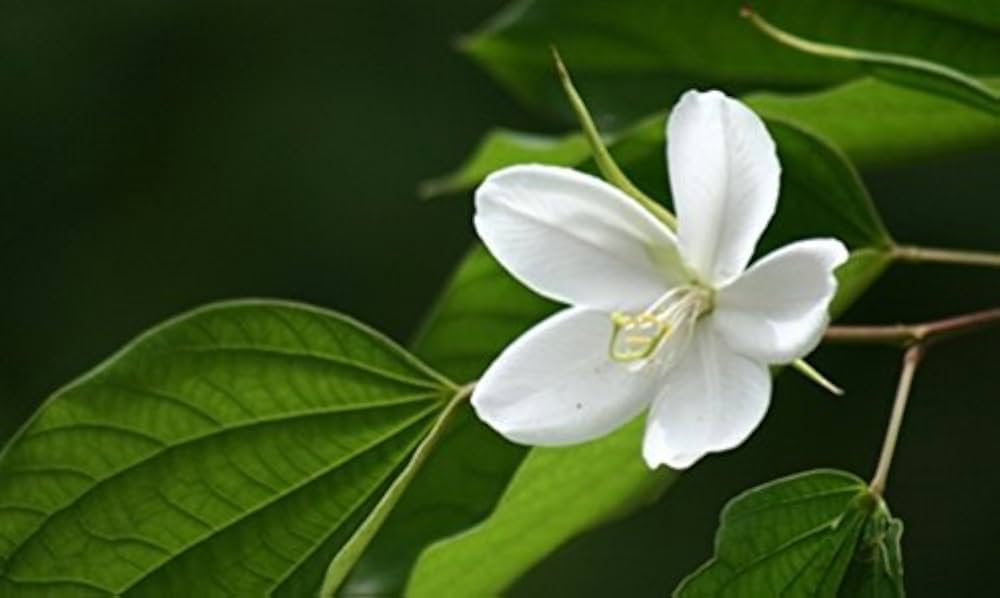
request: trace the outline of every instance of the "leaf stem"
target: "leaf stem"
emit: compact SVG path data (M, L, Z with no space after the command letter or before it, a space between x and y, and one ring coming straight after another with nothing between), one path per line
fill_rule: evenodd
M994 267L1000 267L1000 253L922 247L912 246L895 246L892 251L892 256L899 261L918 263L935 263L959 265Z
M997 307L924 323L907 325L901 324L882 326L854 326L850 325L840 326L829 326L823 339L828 342L886 344L906 347L934 342L947 338L1000 325L1000 307Z
M320 597L327 598L335 596L338 589L373 538L422 466L444 434L451 419L458 407L471 395L476 383L472 382L457 389L449 402L424 438L417 446L405 467L391 484L368 516L336 555L328 567L320 592Z
M904 354L901 372L893 407L876 471L869 485L870 492L878 496L882 496L885 489L901 426L916 369L926 351L925 344L918 343L910 347Z
M637 201L671 229L676 229L676 219L673 214L634 185L616 163L605 145L588 109L575 87L567 69L554 45L551 50L554 63L560 82L577 118L582 131L590 146L596 165L606 180Z

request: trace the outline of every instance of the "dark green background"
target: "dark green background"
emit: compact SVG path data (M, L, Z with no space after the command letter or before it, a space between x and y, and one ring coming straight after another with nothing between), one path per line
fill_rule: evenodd
M405 341L472 237L468 198L421 203L415 196L417 182L455 166L485 129L495 124L542 131L551 126L526 113L452 47L457 35L472 29L503 3L450 0L407 2L344 1L281 3L242 0L79 3L65 0L13 0L0 9L0 387L0 439L9 435L47 394L89 368L144 328L195 305L225 297L270 296L302 300L348 312ZM573 543L521 582L518 594L529 596L662 596L685 573L709 556L717 512L731 494L779 475L817 466L837 466L867 475L873 467L895 382L898 355L888 348L823 348L813 360L850 391L845 398L831 399L792 374L780 377L769 419L743 450L703 461L654 507ZM935 350L920 371L889 488L890 502L907 524L904 541L908 588L912 596L990 596L996 549L1000 405L996 335L979 335ZM864 175L892 231L905 241L1000 250L1000 151L996 149ZM998 303L1000 272L912 265L893 269L846 318L871 323L929 318Z

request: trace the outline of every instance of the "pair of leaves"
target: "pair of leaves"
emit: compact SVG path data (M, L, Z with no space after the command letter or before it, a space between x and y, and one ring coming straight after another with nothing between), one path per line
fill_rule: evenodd
M901 521L892 517L883 501L871 493L863 481L849 473L832 470L816 470L786 477L753 489L733 499L722 512L714 558L683 581L674 594L676 598L760 596L903 597L902 563L900 549Z
M179 595L196 586L200 595L314 595L331 559L356 539L356 530L373 531L361 522L392 506L379 499L457 389L451 383L372 330L334 313L280 302L239 302L206 307L151 330L85 377L55 394L0 455L0 594L6 596Z

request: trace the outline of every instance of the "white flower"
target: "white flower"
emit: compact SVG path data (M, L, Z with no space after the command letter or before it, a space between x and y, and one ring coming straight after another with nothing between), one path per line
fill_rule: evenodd
M603 436L649 408L642 453L649 466L689 467L707 453L736 448L759 425L768 407L772 385L767 364L791 362L815 349L828 322L827 308L837 288L833 270L847 258L847 249L836 239L814 239L791 243L747 267L757 242L776 208L780 174L774 143L760 119L743 104L717 91L688 91L673 109L667 124L667 155L671 187L678 218L677 236L639 204L602 180L570 169L533 165L510 167L490 175L476 191L475 229L495 258L521 282L541 295L571 305L523 334L493 362L476 387L471 401L480 418L515 443L550 446L577 443Z

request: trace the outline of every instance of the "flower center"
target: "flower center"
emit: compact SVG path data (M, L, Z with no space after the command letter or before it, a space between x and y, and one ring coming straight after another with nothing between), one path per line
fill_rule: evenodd
M668 365L673 363L687 345L697 319L712 310L713 292L703 287L691 285L672 289L659 298L651 305L639 313L614 312L611 316L613 327L609 349L611 360L634 364L640 368L653 357L663 353L657 361Z

